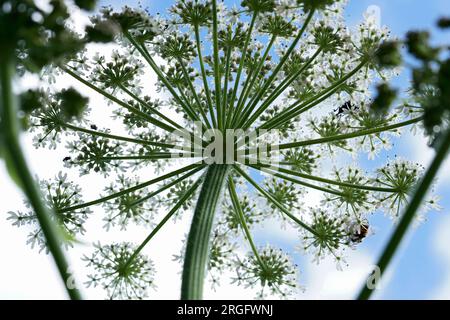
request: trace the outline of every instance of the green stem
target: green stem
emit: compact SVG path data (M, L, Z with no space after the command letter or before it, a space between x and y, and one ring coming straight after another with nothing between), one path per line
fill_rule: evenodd
M372 129L359 130L354 132L348 133L327 137L308 140L288 143L276 145L272 146L272 149L276 150L293 149L313 145L322 144L350 139L384 132L396 129L417 123L423 120L423 116L415 118L387 126L371 128ZM254 153L259 150L256 148L248 148L245 152ZM263 131L258 137L259 140L265 134L269 131ZM255 139L250 139L250 142L254 140Z
M220 121L221 109L221 84L219 70L219 54L218 35L218 31L217 8L217 0L212 0L213 26L212 38L213 40L213 62L214 68L215 94L216 105L217 121L218 126L220 129L222 125Z
M293 81L294 81L306 70L322 51L320 46L316 51L303 65L295 74L289 77L282 82L270 95L250 118L249 120L248 118L250 115L252 110L248 110L242 117L241 121L238 126L243 125L244 128L246 128L252 124L280 95L290 86ZM246 121L244 124L241 122Z
M382 127L373 128L364 130L360 130L355 132L338 135L330 137L327 137L296 142L282 144L274 146L280 150L286 149L297 148L305 146L334 142L344 140L355 138L368 135L375 134L396 129L417 123L423 120L423 117L416 118L394 124Z
M208 83L208 79L205 68L203 60L203 57L201 48L201 44L199 27L197 24L195 27L195 34L196 40L197 50L202 76L204 87L211 119L214 127L217 127L216 119L215 118L214 109L212 101L210 89Z
M73 276L69 272L69 266L61 246L62 241L60 233L57 226L51 218L51 214L42 200L43 198L35 182L29 169L24 155L19 142L19 122L17 118L18 111L17 103L12 88L12 80L14 76L15 67L11 57L2 53L2 62L0 65L1 99L1 105L2 131L4 138L4 146L7 153L5 156L9 157L12 169L19 182L21 187L28 198L34 211L45 238L47 246L55 262L69 297L74 300L81 300L81 293L75 288L69 288L68 284L71 280Z
M110 134L98 131L80 127L67 123L62 123L61 125L66 128L74 131L81 132L92 135L120 141L128 142L142 145L146 145L170 149L182 150L184 151L183 147L177 146L172 144L168 144L159 142L155 142L147 140L137 139L115 135Z
M221 116L224 122L224 127L226 130L228 123L227 119L228 119L227 109L229 109L228 112L230 113L232 112L232 108L228 108L233 104L233 101L228 101L228 93L229 77L231 65L231 48L228 48L227 51L226 56L226 60L225 64L226 64L225 70L223 90L223 98L222 107L223 105L222 112L222 116Z
M337 81L328 87L312 97L303 102L300 100L298 100L285 109L270 120L263 124L260 128L264 129L275 128L278 124L283 123L298 116L300 114L310 109L330 96L342 86L348 80L352 77L358 72L366 65L368 61L364 58L354 69Z
M211 125L202 107L202 104L190 77L183 60L182 59L178 59L178 63L181 65L184 76L193 95L194 99L198 106L198 110L200 113L204 121L208 128L211 128Z
M333 194L337 196L343 196L343 193L336 191L332 189L325 188L312 184L284 175L278 173L264 168L259 169L259 168L250 166L252 167L252 168L263 171L281 179L289 181L309 188L328 193Z
M123 107L132 113L138 116L152 124L164 130L170 134L172 134L177 131L175 128L163 122L156 119L144 112L124 102L103 90L95 86L85 79L84 79L68 68L64 67L59 67L64 71L80 82L102 95L113 102ZM188 132L192 136L194 136L194 133Z
M91 206L100 204L107 201L111 200L126 194L146 187L151 185L165 180L177 175L196 168L201 165L197 163L194 163L165 175L155 178L144 183L131 187L110 195L88 202L74 206L70 207L64 208L58 211L60 213L68 212L84 208Z
M200 120L196 114L189 106L185 104L172 86L154 60L148 52L144 44L142 47L128 32L125 32L124 35L139 52L148 63L157 75L160 81L162 82L172 95L176 102L179 103L182 108L191 119L191 120L196 121Z
M154 118L142 111L129 105L103 90L97 87L88 81L84 79L73 71L66 67L59 67L64 71L83 84L104 96L108 99L117 104L123 107L132 113L153 124L170 133L174 132L175 128L164 123Z
M240 79L243 69L244 66L246 62L245 60L247 56L248 46L250 42L252 35L253 29L259 12L255 11L252 16L249 29L247 33L247 36L242 51L242 55L240 59L239 65L236 77L232 94L230 101L230 103L234 105L234 103L240 83Z
M290 213L288 209L287 209L279 202L267 191L260 187L258 183L256 182L247 174L240 168L236 165L234 167L237 172L243 177L257 190L265 197L271 202L282 212L301 227L313 234L317 236L317 232L305 223Z
M238 102L236 111L233 117L233 123L238 120L241 120L241 111L245 104L248 98L252 88L253 88L256 81L260 75L260 72L264 64L276 39L276 35L272 36L270 41L254 73L252 73L253 77L249 75L247 78L243 89ZM252 78L251 82L248 78ZM239 125L235 126L239 128Z
M164 185L160 188L137 200L131 203L130 202L130 207L135 206L148 200L152 198L162 192L168 189L184 180L203 169L204 169L204 166L199 166L191 171L178 178L177 178L171 182Z
M180 157L185 159L190 158L194 158L191 154L181 153L154 152L156 153L150 153L147 155L137 156L133 155L117 156L111 156L107 157L95 158L96 161L100 161L129 160L149 160L172 159L179 159ZM78 162L82 163L84 161L82 160ZM89 163L89 160L85 161Z
M380 272L380 277L384 274L388 266L401 243L401 242L413 220L417 211L424 199L448 153L450 148L450 129L446 129L448 130L442 135L442 139L435 156L432 162L414 193L412 198L402 216L396 228L382 254L377 264ZM373 292L366 283L362 289L358 297L359 300L368 300ZM377 279L378 282L381 279Z
M212 226L217 206L223 192L224 186L226 180L230 169L227 165L221 165L213 164L208 168L197 203L187 241L182 278L181 299L190 300L197 300L202 299L203 289L203 285L209 257L209 250Z
M176 128L183 128L179 124L169 118L160 112L154 107L151 106L145 101L135 94L125 87L126 86L121 85L120 88L123 91L137 102L148 108L155 114Z
M391 188L378 187L374 186L364 185L358 185L341 181L337 181L320 177L315 176L306 174L292 170L280 167L277 167L277 170L283 173L295 176L302 178L319 182L338 186L343 187L356 189L369 191L384 192L390 193L397 192L398 190ZM257 169L264 167L270 167L270 164L259 164L257 165L248 165L251 167Z
M299 99L284 110L273 117L273 118L259 126L252 132L251 132L249 136L256 136L261 139L261 135L254 134L260 130L265 130L265 135L268 131L277 127L277 125L289 123L289 121L297 117L304 112L312 108L327 99L335 93L343 84L360 70L368 61L364 59L353 70L339 80L334 83L329 87L323 90L309 99L303 103Z
M245 217L237 195L234 183L231 177L228 180L228 187L233 206L245 236L249 243L251 247L252 251L261 267L265 270L266 266L264 262L261 258L255 245L249 229L245 220Z
M312 9L309 13L302 27L297 36L281 59L277 66L258 93L255 95L246 108L249 110L253 110L261 99L275 79L288 59L290 55L294 50L303 35L315 12L315 9Z
M186 201L190 198L198 187L202 180L201 176L186 192L169 212L152 231L144 240L139 246L133 253L125 264L124 268L128 267L129 265L148 243L158 232L165 224L178 210L184 203Z

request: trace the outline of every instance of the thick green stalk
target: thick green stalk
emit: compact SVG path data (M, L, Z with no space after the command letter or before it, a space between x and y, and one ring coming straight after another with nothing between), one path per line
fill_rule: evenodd
M378 267L380 272L379 274L380 278L384 274L414 218L416 213L424 199L449 151L450 147L450 128L442 137L441 143L433 160L420 183L415 191L413 196L399 222L376 266ZM366 283L363 287L358 297L359 300L364 300L369 299L373 291ZM380 279L375 280L380 281Z
M57 226L51 218L51 214L42 200L43 199L30 171L27 164L19 142L19 122L17 118L18 113L16 100L12 90L12 82L15 67L11 58L2 55L2 62L0 66L1 96L1 106L0 110L2 122L2 130L4 141L0 141L4 146L11 168L17 180L30 202L46 240L47 246L55 262L69 297L74 300L81 300L81 293L75 288L71 288L67 285L72 281L73 277L69 271L69 266L61 246L62 242L62 237Z
M197 203L187 241L182 278L181 299L188 300L197 300L202 299L203 289L203 285L209 257L210 240L212 227L217 206L221 197L229 171L228 165L223 165L213 164L208 168Z

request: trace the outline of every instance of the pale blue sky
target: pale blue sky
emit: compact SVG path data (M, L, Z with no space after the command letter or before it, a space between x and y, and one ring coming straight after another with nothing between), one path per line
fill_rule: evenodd
M441 284L445 275L448 271L449 265L432 250L432 242L436 232L443 219L443 215L448 215L450 207L450 200L447 196L450 190L449 179L438 187L436 192L442 196L442 205L444 209L441 214L431 213L427 222L419 227L412 235L407 246L397 258L395 271L390 283L379 297L390 299L418 299L429 298L432 291ZM450 38L449 34L439 31L435 28L437 17L450 14L450 9L448 1L438 0L423 1L415 0L360 0L351 2L348 9L349 21L355 21L362 10L373 3L381 8L382 23L387 25L392 31L394 35L400 36L411 29L424 29L433 30L433 41L441 43L449 43ZM379 253L391 231L390 224L383 219L378 218L373 220L379 227L379 232L365 244L371 251ZM413 149L414 144L400 145L400 154L414 158L418 151ZM407 84L408 74L404 73L395 81L396 85L404 88ZM449 170L447 162L447 167L443 171ZM450 294L445 297L450 299Z
M450 299L450 252L443 243L450 228L450 200L447 196L450 191L450 167L448 162L440 175L444 177L435 192L442 196L441 204L445 209L440 213L431 212L428 216L428 221L409 235L406 247L396 259L394 272L389 283L379 292L378 298L395 299L423 299L435 297ZM5 260L14 262L7 265L0 262L0 298L61 298L65 296L49 257L39 254L25 245L26 232L9 226L3 219L0 223L0 252L5 256ZM435 30L435 22L438 17L450 13L448 0L429 0L425 2L421 0L350 0L346 14L349 25L356 25L362 18L362 14L371 5L378 5L381 10L381 23L390 27L394 35L401 36L408 30L422 28ZM393 228L389 219L377 214L370 221L377 232L360 246L358 256L350 261L357 261L356 265L364 264L364 260L374 261L379 255ZM327 272L344 281L338 289L351 294L343 295L348 299L358 292L346 284L344 274L334 273L327 267L314 267L309 259L296 254L296 261L302 270L303 284L306 288L318 277L325 276L322 272ZM416 143L410 138L406 142L396 145L396 153L414 161L428 161L431 155L423 140ZM0 193L2 200L0 206L1 212L16 209L21 194L15 190L13 195L13 186L7 181L4 168L0 165L0 180L8 182L0 184ZM292 249L292 236L284 234L276 234L270 237L261 232L256 235L256 241L260 244L271 243ZM149 6L151 13L162 12L172 4L173 0L154 1L141 1L144 6ZM359 160L364 168L370 169L383 163L388 156L394 156L393 152L380 155L375 163L369 162L363 157ZM177 293L172 295L173 288L163 288L160 293L152 294L151 298L171 296L177 297ZM434 34L434 41L450 43L450 35L440 32ZM407 75L405 73L393 82L400 87L407 87ZM178 270L172 271L171 266L167 266L172 278L163 278L171 282ZM125 2L113 1L102 1L103 4L111 4L122 6ZM227 287L230 293L228 297L235 297L233 287ZM180 226L178 233L180 237L187 231ZM162 237L160 245L167 246L169 242ZM226 0L227 4L239 3L239 0ZM127 5L135 5L139 1L126 1ZM162 270L166 267L159 265ZM350 273L353 270L350 264ZM154 248L158 247L156 242ZM330 295L334 297L341 295Z
M442 196L441 205L445 208L441 214L430 213L427 222L410 234L406 248L397 257L395 263L395 271L390 281L378 295L379 298L394 299L424 299L432 297L435 290L443 283L450 266L447 259L438 256L433 248L436 231L442 223L443 219L450 211L450 198L445 196L450 193L450 184L443 181L435 192ZM346 13L346 17L349 25L355 25L361 21L363 12L371 5L377 5L381 10L381 23L388 26L392 31L393 35L400 37L412 29L427 29L433 31L433 41L438 43L449 42L450 36L435 27L437 18L450 14L449 0L349 0ZM392 224L389 219L378 214L370 220L376 229L376 234L369 238L360 248L369 253L374 260L380 253L392 230ZM422 141L419 149L415 143L403 143L394 148L396 152L382 154L376 163L366 161L363 156L360 161L363 167L370 169L379 165L389 156L391 157L395 154L401 155L409 159L420 160L428 160L430 156L423 155L427 150ZM151 12L164 12L173 2L172 0L154 1L140 1L144 6L148 6ZM401 88L407 88L408 73L404 73L394 80L394 84ZM225 0L226 5L240 4L239 0ZM262 235L258 239L261 243L270 242L267 238ZM298 264L309 263L306 258L298 258ZM290 243L281 241L277 244L289 247ZM442 171L450 171L448 166ZM446 297L450 299L450 289Z

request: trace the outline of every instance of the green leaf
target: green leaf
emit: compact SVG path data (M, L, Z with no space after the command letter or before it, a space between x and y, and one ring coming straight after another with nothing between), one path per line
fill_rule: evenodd
M57 96L61 101L61 109L64 114L68 119L75 118L80 118L87 105L89 101L89 98L82 96L76 89L72 88L65 89L58 93L57 92Z
M120 31L117 25L111 21L99 21L96 25L92 26L87 26L85 32L86 30L86 37L89 42L95 42L104 43L111 42L116 34Z
M399 43L396 41L387 41L380 45L380 46L376 53L375 58L381 67L395 67L401 65L402 61L402 57L399 48Z
M75 4L80 8L86 10L91 11L95 9L97 2L97 0L75 0Z
M444 29L450 28L450 17L443 17L438 20L438 27Z
M377 115L385 116L389 110L392 104L395 100L397 96L397 90L391 88L386 82L377 86L378 93L376 97L370 107L373 112Z

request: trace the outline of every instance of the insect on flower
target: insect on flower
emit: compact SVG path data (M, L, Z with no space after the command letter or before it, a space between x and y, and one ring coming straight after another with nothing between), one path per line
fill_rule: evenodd
M336 109L334 111L337 116L342 116L346 114L348 112L353 110L357 110L360 108L357 106L353 105L351 101L346 101L345 103Z
M355 229L351 235L350 233L350 240L354 243L360 243L367 237L369 230L370 227L367 221L365 221L363 222L357 226L356 227L356 231Z
M87 98L69 88L61 91L48 81L49 90L29 114L30 130L35 132L35 147L66 148L67 156L63 159L65 170L77 169L81 179L95 178L93 189L105 191L90 201L82 202L78 189L70 184L47 184L51 195L47 200L49 208L55 208L67 232L74 236L84 235L84 223L92 209L100 212L91 216L102 217L105 230L120 229L125 237L138 235L131 231L139 228L148 234L136 244L119 241L109 245L96 244L93 254L84 258L92 272L87 283L104 287L110 298L137 299L146 297L149 288L154 286L154 265L142 250L154 253L165 248L154 246L151 240L157 233L166 231L169 223L192 219L191 227L177 261L183 262L181 293L182 299L201 299L204 278L218 285L222 276L235 274L234 284L256 289L260 297L288 297L301 287L298 280L299 267L292 262L290 249L263 246L252 238L255 230L267 224L274 228L293 227L298 242L292 245L318 262L329 256L341 263L346 249L366 238L370 228L366 218L380 209L397 218L410 200L410 194L423 174L420 165L396 161L372 172L361 171L358 164L347 165L341 162L346 156L375 155L391 146L387 136L398 136L400 128L423 123L422 111L398 114L397 110L385 110L382 116L374 116L368 106L375 81L388 81L395 73L381 67L374 57L379 47L389 39L389 32L365 19L355 30L345 24L345 0L243 0L240 8L230 9L220 0L179 0L164 14L151 15L150 11L126 6L120 11L105 7L91 18L91 28L101 29L106 25L114 26L114 40L109 47L88 47L53 63L46 72L56 79L62 75L89 88L89 93L108 102ZM16 226L35 220L32 212L11 214ZM89 29L81 38L100 36ZM233 135L230 148L226 137L230 130ZM106 123L109 116L115 123Z

